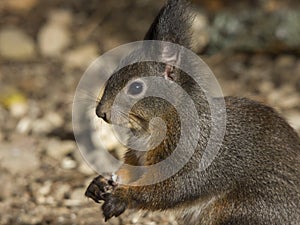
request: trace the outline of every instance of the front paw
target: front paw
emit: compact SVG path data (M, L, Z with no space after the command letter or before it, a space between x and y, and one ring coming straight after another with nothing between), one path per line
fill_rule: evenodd
M85 193L85 196L90 198L94 200L97 203L99 203L99 201L103 200L105 201L108 194L114 189L115 185L115 184L111 179L107 179L101 175L99 175L99 176L93 179L93 180L88 187Z
M106 197L105 203L102 206L103 214L105 218L105 222L114 216L117 217L123 213L127 207L127 203L124 201L123 201L117 197L112 194L108 194Z

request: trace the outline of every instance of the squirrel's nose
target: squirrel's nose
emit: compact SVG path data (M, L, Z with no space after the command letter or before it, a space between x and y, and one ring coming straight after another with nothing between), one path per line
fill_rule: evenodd
M103 105L99 103L96 108L96 115L100 118L104 120L104 121L109 123L109 114L107 111L106 113L102 106Z

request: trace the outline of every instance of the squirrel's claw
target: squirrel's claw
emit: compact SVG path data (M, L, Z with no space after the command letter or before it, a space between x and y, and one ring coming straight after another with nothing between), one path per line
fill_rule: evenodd
M127 203L121 200L116 196L113 195L113 190L117 187L116 178L115 180L113 176L111 179L107 179L100 175L99 176L93 179L93 180L88 187L85 193L85 196L92 199L97 203L100 203L100 201L104 201L104 204L102 206L103 213L106 221L115 216L116 217L122 214L125 210L127 206Z
M106 201L107 194L111 192L114 186L111 184L110 180L107 179L100 175L98 177L94 178L94 179L90 184L87 189L85 193L85 196L92 199L97 203L98 203L102 200Z
M114 216L117 217L122 214L125 210L127 206L127 203L112 195L113 194L108 194L107 198L102 206L102 208L103 214L105 218L105 222L107 221Z

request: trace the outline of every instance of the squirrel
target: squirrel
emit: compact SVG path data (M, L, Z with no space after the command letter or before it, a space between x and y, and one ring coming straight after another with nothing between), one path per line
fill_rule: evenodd
M197 145L193 153L184 166L178 171L167 179L149 185L136 185L144 175L122 166L116 173L116 177L108 178L101 175L93 179L86 191L85 195L98 203L103 201L102 210L106 221L113 217L118 217L127 209L131 209L155 211L173 210L185 224L196 225L295 225L300 225L300 138L290 125L272 108L261 103L246 98L236 97L225 97L226 123L225 134L218 153L210 165L203 171L197 169L209 136L212 125L209 106L203 91L181 70L166 63L144 62L130 65L114 73L107 82L102 96L96 107L96 115L108 123L112 122L112 105L119 91L127 88L129 96L134 96L147 89L147 85L139 80L145 77L154 74L179 85L192 97L199 116L200 126ZM129 119L132 122L130 128L134 135L141 136L150 131L150 120L155 117L163 119L166 125L166 136L162 142L150 150L141 153L131 148L127 149L124 158L126 164L134 166L146 166L153 165L169 157L176 147L180 130L180 118L172 105L160 98L149 97L141 100L132 107ZM156 40L174 43L191 49L191 25L193 18L190 3L184 0L167 0L145 36L145 40ZM153 176L162 170L153 171ZM185 116L189 116L188 111Z

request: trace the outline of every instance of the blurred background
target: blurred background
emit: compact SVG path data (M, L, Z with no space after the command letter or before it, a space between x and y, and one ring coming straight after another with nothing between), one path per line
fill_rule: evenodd
M87 66L98 56L115 47L132 41L141 40L165 0L0 0L0 180L1 184L0 201L0 225L88 224L104 224L103 217L98 206L84 197L85 188L95 174L87 165L81 157L74 140L71 121L72 104L76 87ZM245 96L265 103L276 108L290 123L300 133L300 4L298 0L242 0L237 2L232 0L193 0L196 19L193 25L194 50L206 61L218 79L225 95ZM119 225L130 224L176 224L172 215L164 213L140 213L128 210L125 214L106 223ZM112 153L120 153L122 148L107 134L106 141Z

